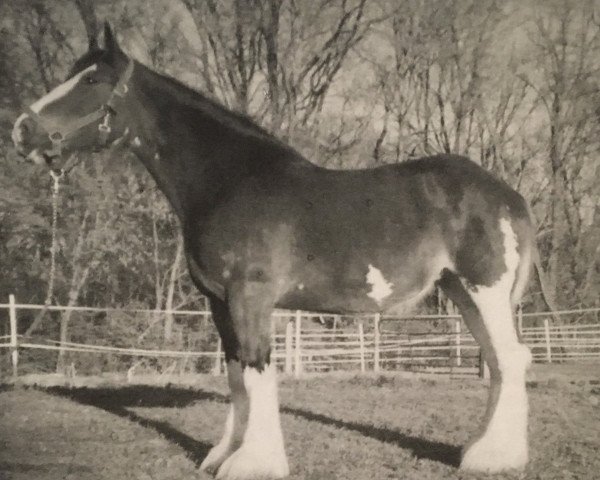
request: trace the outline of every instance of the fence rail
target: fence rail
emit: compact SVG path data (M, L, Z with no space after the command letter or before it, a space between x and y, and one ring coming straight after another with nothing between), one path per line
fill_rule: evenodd
M465 332L459 315L417 315L405 318L377 314L373 315L339 316L297 311L276 311L273 315L272 357L282 371L299 376L305 371L324 371L342 368L358 369L362 372L399 369L409 369L419 371L439 371L469 374L485 370L480 363L479 347L470 334ZM216 338L211 348L182 350L101 345L80 342L28 337L18 334L18 312L25 310L47 310L51 312L82 312L92 314L125 314L193 316L207 320L211 317L210 311L100 308L96 307L71 307L18 304L12 294L7 304L0 304L0 311L9 311L10 334L0 335L0 350L9 350L13 376L18 375L19 353L29 350L65 353L123 356L139 358L205 359L211 366L211 371L216 374L222 374L224 357L220 342ZM531 348L534 361L546 362L600 358L600 308L576 310L566 310L554 313L568 318L587 316L588 323L552 324L554 316L547 312L523 313L517 318L522 341ZM448 331L435 333L431 328L408 332L398 326L421 321L423 326L442 321ZM333 325L315 327L314 320L333 317Z

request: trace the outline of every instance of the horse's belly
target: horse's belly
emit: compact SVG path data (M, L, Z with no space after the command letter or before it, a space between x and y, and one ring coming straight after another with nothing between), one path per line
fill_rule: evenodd
M336 262L310 257L301 262L302 266L295 269L286 291L276 305L281 308L335 312L350 311L354 312L403 311L411 308L424 298L432 289L443 268L451 266L444 250L427 252L415 251L413 255L400 257L392 255L385 261L381 260L381 256L356 255L355 257L342 257Z
M275 304L278 308L332 313L355 312L407 311L411 309L430 292L434 282L417 284L409 290L394 291L395 285L391 282L379 285L365 282L365 286L357 287L349 287L345 285L337 285L333 282L328 285L321 284L314 285L299 283L294 290L289 291Z

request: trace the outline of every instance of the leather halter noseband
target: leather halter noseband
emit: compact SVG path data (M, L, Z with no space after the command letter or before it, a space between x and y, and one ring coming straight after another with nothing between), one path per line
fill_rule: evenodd
M53 145L53 153L60 155L62 152L62 145L65 140L80 129L102 119L104 120L98 126L101 146L105 145L111 130L110 123L109 125L111 115L115 115L114 102L116 97L122 98L127 93L128 89L127 85L132 75L134 68L134 62L130 59L125 70L114 87L107 101L96 110L84 116L79 118L65 126L61 126L50 120L44 118L29 107L27 113L34 118L37 123L48 133L48 137Z

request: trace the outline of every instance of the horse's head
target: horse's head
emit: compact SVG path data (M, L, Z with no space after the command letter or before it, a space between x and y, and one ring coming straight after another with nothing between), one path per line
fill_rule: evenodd
M99 49L95 40L90 42L90 50L82 57L76 61L68 76L66 81L32 104L16 121L12 133L13 142L20 155L39 164L46 164L53 169L60 169L63 165L66 154L84 150L96 150L122 136L125 131L125 125L119 114L119 110L123 111L124 101L135 64L122 52L107 23L104 28L105 45L103 49Z

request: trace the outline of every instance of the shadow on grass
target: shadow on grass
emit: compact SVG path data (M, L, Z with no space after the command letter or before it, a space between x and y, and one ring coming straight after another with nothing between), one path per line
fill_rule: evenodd
M8 391L12 391L14 388L15 387L11 384L0 383L0 393L2 393Z
M207 455L212 445L208 443L196 440L184 433L176 429L167 422L151 419L141 416L127 408L142 407L183 408L197 401L209 401L226 402L226 397L217 393L198 391L176 388L164 388L149 386L125 386L127 387L101 388L84 388L54 387L38 388L47 393L57 396L63 397L81 404L102 409L110 413L137 423L146 428L151 428L161 434L169 441L181 447L195 464L199 466Z
M417 459L426 459L431 460L455 467L458 467L460 463L461 447L441 442L432 441L417 437L404 434L398 431L372 425L364 424L337 419L321 414L302 409L292 408L281 406L281 412L299 417L326 425L350 431L356 432L364 436L375 439L379 441L397 446L403 449L410 450Z
M40 389L52 395L64 397L81 404L97 407L116 415L133 421L145 427L152 428L186 451L190 459L199 465L208 453L212 445L198 441L177 430L167 423L142 417L126 408L140 407L182 408L199 401L228 402L228 397L219 393L209 391L137 385L137 386L90 388L49 387ZM419 459L426 459L457 467L460 461L460 447L404 434L396 430L343 420L303 409L281 406L281 413L291 415L311 421L357 433L410 451Z

